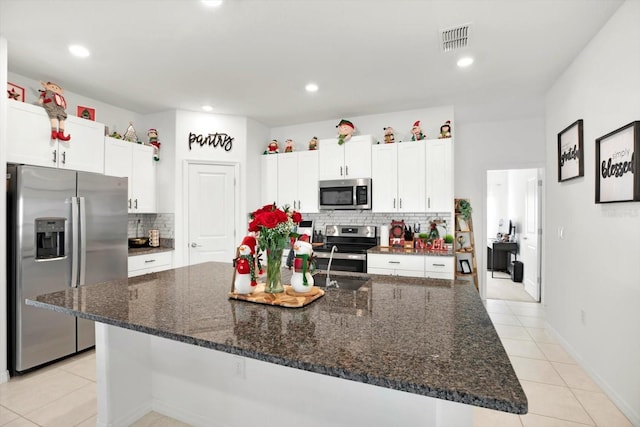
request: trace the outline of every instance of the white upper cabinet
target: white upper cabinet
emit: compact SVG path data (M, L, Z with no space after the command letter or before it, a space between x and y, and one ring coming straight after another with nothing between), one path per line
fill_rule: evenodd
M15 101L8 101L7 116L7 160L10 162L99 173L104 173L104 124L80 118L69 115L65 123L65 135L71 135L70 141L51 140L51 123L45 111L41 106Z
M338 145L338 139L336 138L319 140L319 180L344 179L367 178L371 178L371 152L373 141L373 137L369 135L361 135L352 137L342 145Z
M276 155L278 159L277 174L278 178L277 182L278 192L278 204L282 206L287 205L300 212L313 213L318 212L318 151L299 151L301 152L284 153Z
M423 141L373 145L372 150L372 211L377 212L423 212L425 208L425 145Z
M153 158L154 149L153 147L112 138L106 136L104 153L105 163L104 167L106 175L128 177L129 193L129 213L153 213L157 212L156 177L156 163Z
M454 177L453 162L453 138L444 138L446 139L430 140L426 142L426 207L427 212L450 212L454 210L454 194L453 181Z
M261 188L261 204L260 206L250 207L250 210L254 210L261 206L268 204L277 203L278 201L278 154L272 154L270 155L265 155L261 156L261 178L260 182Z

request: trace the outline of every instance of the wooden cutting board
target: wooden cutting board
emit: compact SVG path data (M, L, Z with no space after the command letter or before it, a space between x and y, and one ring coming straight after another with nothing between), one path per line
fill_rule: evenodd
M284 285L285 291L277 294L273 294L264 292L265 284L258 284L256 290L250 294L238 294L234 292L229 292L229 298L233 299L246 301L261 304L273 305L291 308L299 308L307 305L321 297L325 294L324 290L314 286L308 293L296 293L290 285Z

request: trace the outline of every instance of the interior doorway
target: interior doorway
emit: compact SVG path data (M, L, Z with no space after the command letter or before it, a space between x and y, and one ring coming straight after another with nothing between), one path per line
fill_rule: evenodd
M542 252L541 239L542 231L541 210L543 169L531 169L487 170L486 231L487 239L486 250L486 298L534 302L541 302L541 266Z
M188 265L196 264L209 261L230 262L235 254L235 236L239 197L237 185L238 164L200 162L190 161L187 165L187 186L186 221L185 228L188 238Z

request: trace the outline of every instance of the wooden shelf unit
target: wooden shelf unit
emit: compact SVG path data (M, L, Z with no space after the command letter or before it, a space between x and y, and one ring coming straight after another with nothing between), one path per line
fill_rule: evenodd
M460 201L464 200L469 202L469 199L461 199L455 198L455 231L454 242L455 264L454 271L456 280L472 280L477 290L479 287L475 250L475 241L474 237L472 215L465 219L461 212L460 207ZM467 273L463 271L463 264L470 269Z

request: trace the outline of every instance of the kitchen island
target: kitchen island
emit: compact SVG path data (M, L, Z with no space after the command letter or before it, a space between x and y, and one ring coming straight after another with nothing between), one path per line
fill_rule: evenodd
M472 405L519 414L527 412L527 400L476 289L464 282L370 275L371 279L358 290L328 289L324 296L306 307L291 309L228 299L233 269L229 263L205 263L122 280L103 283L40 296L28 304L95 320L99 426L127 425L152 409L195 425L218 426L269 425L280 426L463 426L472 424Z

